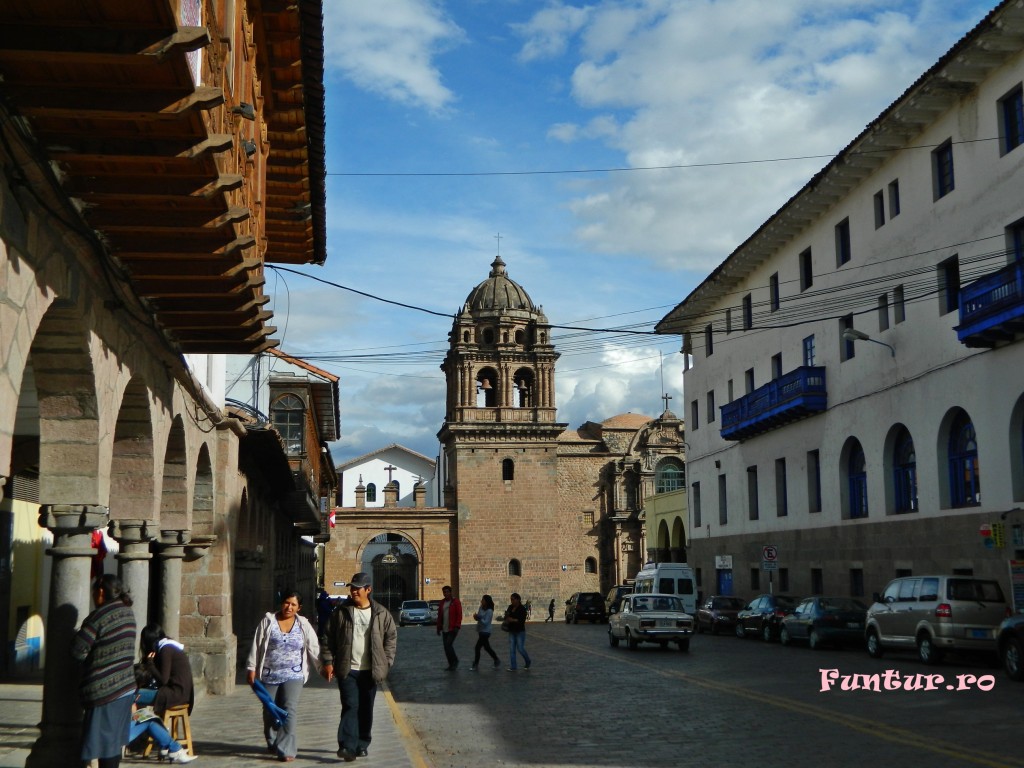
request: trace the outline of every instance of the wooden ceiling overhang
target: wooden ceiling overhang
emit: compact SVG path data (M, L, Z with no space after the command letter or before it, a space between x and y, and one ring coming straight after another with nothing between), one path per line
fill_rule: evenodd
M257 100L224 91L227 36L210 17L202 27L180 26L174 0L107 2L100 0L0 0L0 91L5 107L28 122L39 163L55 168L63 190L106 249L101 258L114 258L126 273L134 290L182 353L254 353L277 345L264 292L264 262L323 264L326 256L325 140L322 0L248 2L244 32L238 41L255 61ZM190 68L189 53L203 51L199 86ZM254 120L247 119L232 108L247 100L256 100Z

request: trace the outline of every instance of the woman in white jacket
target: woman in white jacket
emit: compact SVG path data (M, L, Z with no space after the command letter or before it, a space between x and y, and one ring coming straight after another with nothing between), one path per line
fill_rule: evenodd
M250 685L259 679L279 707L287 711L288 717L277 727L274 718L264 709L264 730L268 753L276 754L280 762L293 762L297 753L297 709L303 685L308 678L310 665L319 672L320 668L318 638L309 621L300 615L301 599L296 591L284 593L280 609L266 614L257 628L247 662L247 680Z

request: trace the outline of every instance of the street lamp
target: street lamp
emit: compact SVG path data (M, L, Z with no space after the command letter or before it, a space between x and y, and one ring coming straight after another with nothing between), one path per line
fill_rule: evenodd
M892 357L895 357L895 349L890 345L872 338L867 333L851 328L843 330L842 336L843 340L848 342L861 341L869 341L887 347L890 352Z

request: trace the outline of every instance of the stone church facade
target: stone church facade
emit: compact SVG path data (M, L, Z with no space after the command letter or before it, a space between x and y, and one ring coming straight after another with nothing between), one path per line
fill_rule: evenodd
M443 489L443 506L426 506L421 486L412 507L398 505L397 490L386 484L384 506L370 509L362 482L355 490L355 504L335 508L336 527L325 558L325 586L342 595L345 580L358 569L375 573L375 593L384 592L390 600L441 598L441 586L449 583L469 606L487 592L503 607L514 590L533 603L540 616L552 598L559 607L575 591L601 591L632 578L647 560L685 560L685 535L673 539L679 544L669 549L648 547L644 530L645 506L653 495L684 488L683 423L667 409L658 418L628 413L571 429L556 421L555 364L558 357L547 318L522 287L508 277L503 259L496 257L487 278L473 289L454 320L443 366L447 381L446 416L438 435L442 448L436 481ZM397 564L391 571L386 563L389 550Z

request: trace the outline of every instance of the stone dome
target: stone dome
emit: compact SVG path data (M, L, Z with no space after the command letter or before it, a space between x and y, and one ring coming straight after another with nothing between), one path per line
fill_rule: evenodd
M517 283L507 276L504 261L497 255L492 263L489 276L472 290L466 301L467 308L472 312L480 310L525 310L533 312L539 311L525 290Z

